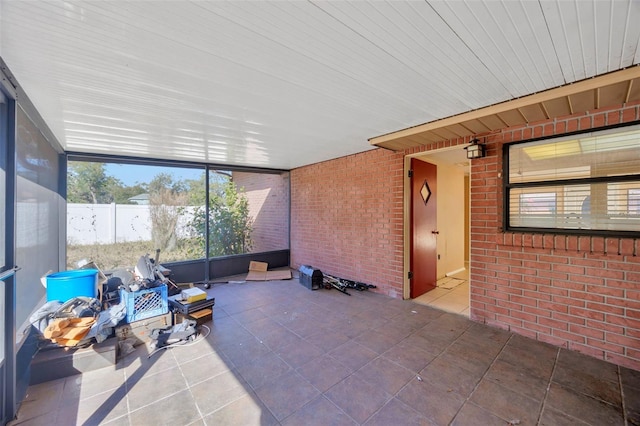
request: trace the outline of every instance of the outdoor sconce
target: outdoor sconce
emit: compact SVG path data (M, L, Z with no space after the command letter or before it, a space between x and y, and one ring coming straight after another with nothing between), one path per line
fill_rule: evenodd
M464 148L466 152L467 159L472 159L481 158L485 157L486 153L486 148L484 144L479 143L479 139L473 139L470 145Z

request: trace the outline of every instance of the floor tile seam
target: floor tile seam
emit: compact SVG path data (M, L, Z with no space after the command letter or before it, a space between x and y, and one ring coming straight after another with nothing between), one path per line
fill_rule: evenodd
M319 396L324 396L323 392L316 387L305 377L299 373L294 369L282 374L280 377L285 374L293 372L298 375L312 387L318 393L304 404L300 407L282 419L278 420L276 413L271 410L268 405L266 401L261 398L257 390L263 387L268 383L265 383L258 387L252 390L254 395L261 403L270 412L273 417L279 424L287 418L303 408L308 404L314 400Z
M419 372L415 372L409 369L403 365L390 358L386 357L385 358L385 353L389 352L393 347L379 355L379 357L383 358L387 361L391 362L398 366L402 367L410 371L415 375L419 375ZM429 365L436 357L434 357L422 368L419 370L421 371ZM421 349L420 350L428 353L431 355L430 353Z
M615 409L622 409L622 393L620 392L621 399L621 403L619 406L594 395L587 393L576 387L553 380L553 376L551 382L551 383L559 386L574 393L591 399L605 404ZM614 382L606 381L612 383Z
M385 395L389 396L381 406L372 414L366 419L362 422L358 421L352 417L336 404L333 401L327 394L334 388L352 376L358 380L364 381L366 384L372 384L360 378L355 376L356 370L329 388L325 392L321 392L321 395L327 399L347 415L351 419L358 425L361 425L365 423L374 415L382 409L390 401L395 398L395 395L390 395L387 391L383 390Z
M418 376L420 374L415 373L407 368L383 356L383 354L378 354L377 356L356 370L349 375L355 375L369 364L377 359L382 359L386 361L390 362L403 369L411 373L414 377L408 380L399 390L392 394L383 389L384 392L390 394L394 399L398 395L401 389L402 389ZM376 384L359 376L355 376L355 377L372 385L375 386Z
M627 413L626 402L624 387L622 383L622 374L621 369L619 365L617 365L616 368L618 375L618 382L621 400L621 406L624 423L625 425L629 425L629 421Z
M49 412L45 412L35 416L29 417L25 417L21 418L17 417L11 420L7 423L7 426L15 426L24 425L31 421L44 417L50 414ZM57 418L61 410L57 409L55 411L54 423L52 424L59 424L61 423L57 422Z
M198 403L192 390L192 387L198 385L196 384L191 385L183 370L181 365L179 363L178 367L186 385L186 388L188 391L194 404L195 405L199 415L199 419L203 421L204 423L204 415ZM217 377L219 375L223 373L219 373L219 374L212 377L211 378ZM204 381L200 382L198 383L203 383Z
M473 403L471 399L487 375L492 366L493 366L500 355L505 349L508 343L513 337L513 333L503 344L500 351L494 358L490 365L487 367L482 375L466 398L453 417L451 421L455 420L464 406L468 403ZM486 411L504 420L509 424L514 424L510 419L505 419L499 414L492 411L485 407L482 407L477 404L475 404Z
M551 382L559 387L560 387L566 391L573 393L579 396L584 397L597 402L604 404L614 410L618 412L622 412L624 417L624 413L622 404L618 406L589 394L579 391L575 390L574 388L568 387L564 385L557 382ZM579 419L582 423L593 424L583 419ZM571 416L563 412L563 413L573 418L575 416ZM593 426L599 426L598 424ZM561 410L555 409L557 411Z
M618 392L620 396L620 406L617 406L609 401L607 401L594 395L584 392L581 388L577 388L568 384L562 383L553 379L554 374L551 375L551 382L555 384L580 395L588 397L596 400L611 406L617 409L622 408L622 404L624 401L622 389L623 387L621 382L620 371L620 366L616 364L616 375L618 378L618 380L614 382L605 378L600 379L589 373L582 370L575 370L574 368L565 366L568 370L581 374L585 374L590 377L596 380L601 380L616 385ZM563 348L559 348L560 351ZM554 372L555 374L555 367Z
M393 396L395 395L391 395L391 397L386 400L383 404L368 417L361 423L358 422L354 420L356 424L363 425L365 424L384 408L390 402L397 397ZM405 405L415 412L421 417L426 418L425 416L418 412L414 409L406 404L402 403ZM390 395L386 391L387 395Z
M260 399L253 389L251 389L244 394L238 397L232 399L221 406L211 411L206 413L201 416L201 421L202 419L204 423L204 418L209 416L227 407L246 396L250 396L254 401L256 398L260 400L260 402L264 405L263 401ZM202 412L202 411L196 401L196 406L198 406L199 411Z
M279 424L286 422L286 420L292 417L307 406L313 402L319 397L322 398L329 403L336 407L339 411L357 424L360 424L345 412L342 408L335 404L334 402L321 392L320 394L313 398L298 409L291 413L280 421Z
M153 372L154 373L150 373L147 371L143 372L141 378L137 381L148 379L172 369L177 367L179 365L177 361L174 356L174 359L176 363L176 365L167 367ZM128 383L130 378L126 371L125 372L124 383ZM127 387L126 391L128 392L129 390ZM138 369L134 370L138 372ZM162 349L165 350L167 349Z
M576 425L600 426L603 426L600 424L595 424L590 422L583 419L580 419L565 412L560 409L554 408L549 406L545 406L541 411L541 416L543 415L545 411L552 411L560 414L574 421ZM535 424L540 424L540 423L542 419L541 419ZM626 426L626 422L625 425Z
M124 392L128 395L128 390L125 384L126 380L122 380L124 381L119 385L106 390L102 390L89 396L84 397L80 398L78 395L78 398L70 398L73 400L77 400L78 403L84 402L92 398L116 391L122 388ZM60 399L60 406L69 401L64 399Z
M562 368L570 371L580 375L587 376L599 382L604 382L612 384L618 385L620 375L617 367L620 366L614 365L616 368L616 379L614 380L604 377L598 377L590 373L590 371L583 368L576 368L572 365L558 365Z
M561 348L558 347L556 350L556 354L552 370L548 380L540 411L537 419L535 424L540 424L542 417L542 415L546 407L548 398L550 393L551 386L553 382L553 378L557 367L558 367L558 362L560 355Z
M112 424L117 421L125 417L127 417L127 419L130 425L132 424L131 421L130 416L128 410L127 413L124 414L108 421L109 422L101 422L100 425L104 425L107 426L110 424ZM83 425L84 426L84 422Z
M217 352L216 350L212 348L213 352L203 354L187 360L183 360L182 362L178 361L178 365L185 365L202 359L203 358L210 356L214 354L218 356L220 361L226 364L227 364L227 361L222 358L228 356L221 352Z
M198 380L189 384L187 381L188 386L192 388L202 384L203 383L229 373L232 374L237 377L240 374L236 366L231 366L227 365L227 369L223 371L221 371L217 373L212 376L205 378L201 380Z
M185 390L187 390L187 387L185 387L162 397L162 398L157 399L147 404L145 404L132 410L129 406L128 408L128 413L131 414L137 412L154 404L172 397Z
M131 403L129 395L133 388L129 388L129 380L130 378L126 369L123 371L124 377L122 386L124 387L125 397L127 412L129 414L132 412L131 407ZM138 383L142 380L168 370L175 367L164 369L149 376L148 377L145 371L142 376L136 383ZM171 351L171 355L176 363L176 365L179 369L179 364L178 364L174 354ZM188 384L185 379L185 384L189 385ZM149 358L151 357L151 353L148 357ZM180 371L182 375L182 371L180 370Z

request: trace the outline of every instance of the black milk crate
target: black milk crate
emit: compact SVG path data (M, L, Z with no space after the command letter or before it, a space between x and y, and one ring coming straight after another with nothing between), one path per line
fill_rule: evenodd
M125 322L129 323L156 316L166 314L168 311L167 286L163 285L154 288L141 290L136 292L129 292L123 289L120 290L121 300L125 300L126 310Z

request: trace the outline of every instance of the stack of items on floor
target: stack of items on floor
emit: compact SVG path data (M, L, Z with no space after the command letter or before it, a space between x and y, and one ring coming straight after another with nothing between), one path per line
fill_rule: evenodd
M186 320L195 321L197 325L201 325L206 322L212 319L213 311L213 307L215 303L215 298L211 297L204 291L196 287L192 287L184 289L180 294L169 297L169 303L174 313L174 322L179 323Z
M41 348L83 348L110 338L116 338L122 356L131 351L135 345L155 342L155 346L160 347L185 338L194 339L196 322L174 326L174 315L169 310L169 293L181 298L186 294L185 304L192 309L198 303L206 303L209 308L213 306L214 299L195 295L195 288L185 292L168 278L171 272L146 255L141 257L133 272L122 270L110 272L108 277L92 263L87 263L77 270L60 272L42 277L47 289L47 303L31 316L31 322L40 333L42 340ZM177 320L189 319L198 310L188 309L188 315ZM208 309L208 320L213 312ZM201 301L193 298L203 297Z

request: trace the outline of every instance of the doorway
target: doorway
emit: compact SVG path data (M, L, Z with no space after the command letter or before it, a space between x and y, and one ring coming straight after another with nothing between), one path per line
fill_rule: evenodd
M406 236L409 241L405 246L405 263L407 267L407 279L405 283L405 298L410 298L419 303L457 314L469 316L469 242L470 238L469 217L469 175L470 165L461 146L415 155L405 159L406 170L414 170L411 178L407 172L407 183L405 187L405 212ZM424 178L418 171L416 180L415 166L421 167L425 163L436 169L436 176L429 183L428 190L437 200L436 206L431 214L435 216L429 228L415 222L415 215L421 213L413 207L424 207L417 205L425 200L419 196L426 194L423 184ZM416 275L413 270L429 263L435 283L423 293L424 277L415 282ZM415 244L420 238L433 241L435 249L430 255L431 259L425 261L425 255L417 252ZM423 208L422 214L428 214ZM415 193L422 190L422 194Z

